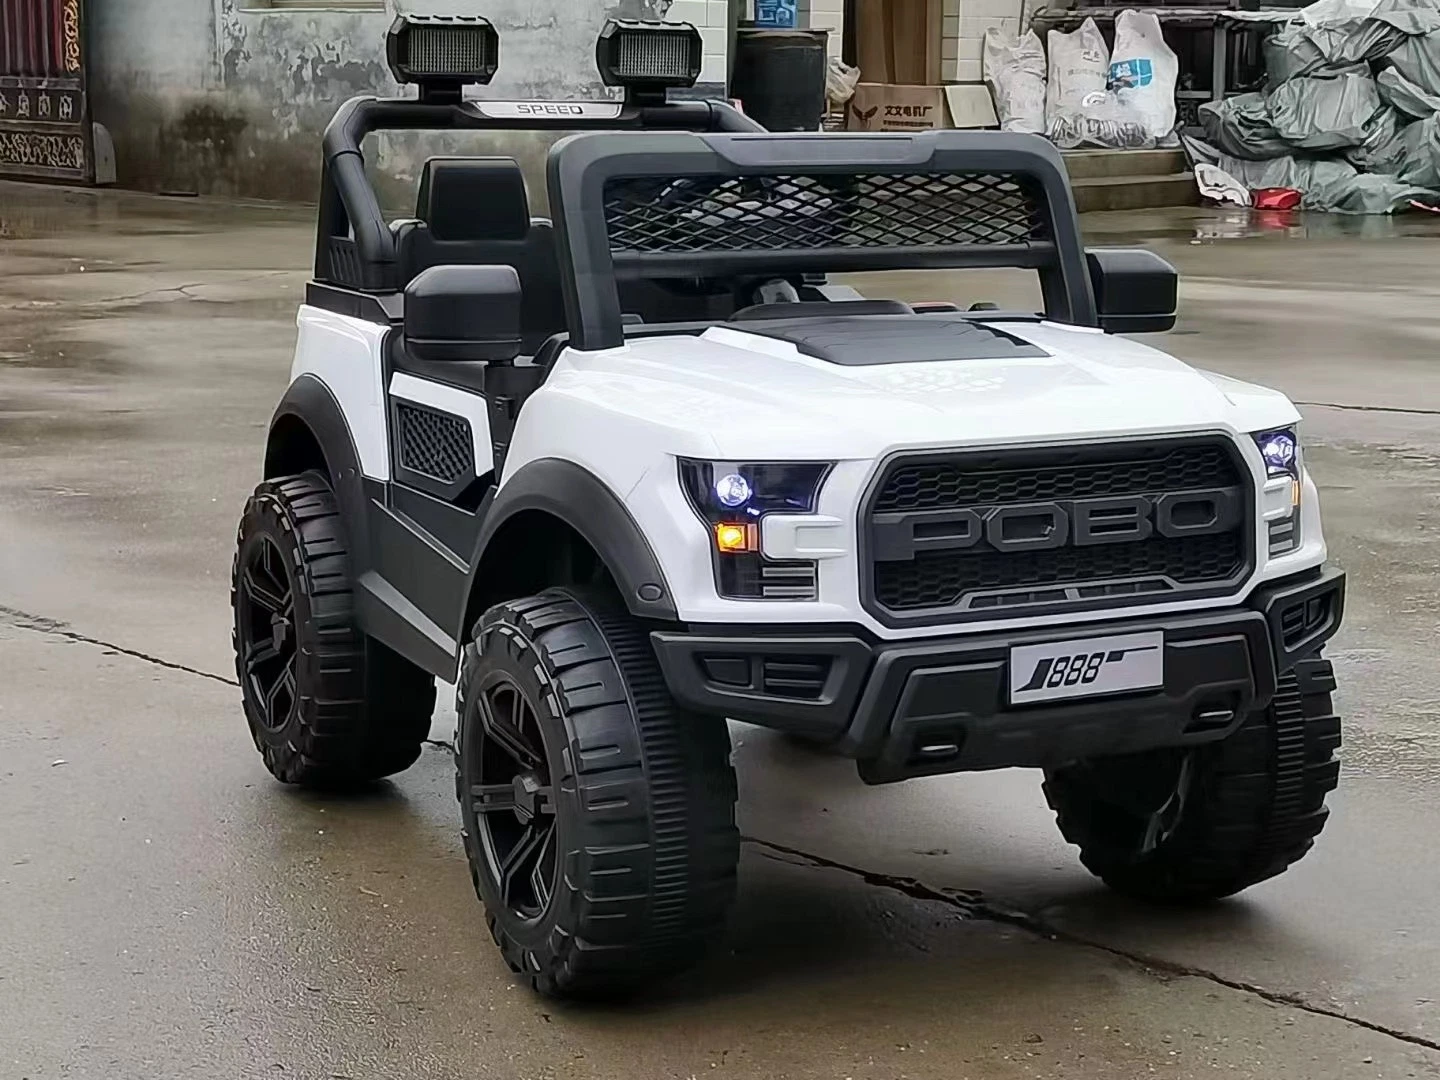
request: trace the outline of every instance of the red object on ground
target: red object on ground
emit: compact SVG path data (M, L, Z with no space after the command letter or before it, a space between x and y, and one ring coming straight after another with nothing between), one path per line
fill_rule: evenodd
M1298 190L1286 188L1264 188L1253 191L1252 196L1252 204L1256 209L1267 210L1289 210L1298 207L1302 199L1302 193Z

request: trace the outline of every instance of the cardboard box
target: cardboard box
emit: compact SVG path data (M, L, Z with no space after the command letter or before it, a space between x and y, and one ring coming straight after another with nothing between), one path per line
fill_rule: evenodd
M845 127L852 131L916 131L946 128L981 128L998 126L998 120L988 88L977 84L938 86L923 86L871 83L859 83L847 106Z

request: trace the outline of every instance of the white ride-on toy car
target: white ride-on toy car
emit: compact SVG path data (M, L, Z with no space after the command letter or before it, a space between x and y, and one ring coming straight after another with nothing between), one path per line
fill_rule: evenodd
M260 483L241 520L234 584L236 662L254 742L281 781L320 786L370 781L410 767L429 731L437 679L458 682L457 784L467 857L495 938L513 969L543 994L610 994L688 966L720 929L734 890L739 845L727 719L770 726L854 759L866 783L1017 765L1044 769L1046 794L1085 864L1117 890L1163 901L1221 898L1282 871L1312 846L1338 775L1332 669L1320 651L1341 621L1344 576L1327 566L1315 488L1303 464L1294 406L1279 393L1199 371L1113 332L1163 331L1175 322L1176 273L1142 250L1085 250L1061 158L1043 139L1006 133L767 134L726 104L666 99L698 74L699 34L681 25L609 23L597 47L604 78L627 89L624 102L570 104L465 100L461 89L494 75L499 40L483 18L401 17L388 43L396 77L420 85L419 100L351 100L328 128L314 277L301 310L292 382L272 421ZM363 136L391 129L573 131L548 156L549 220L532 217L517 163L496 157L435 157L425 167L415 219L387 224L363 166ZM1025 267L1039 275L1043 313L863 298L827 277L840 272Z

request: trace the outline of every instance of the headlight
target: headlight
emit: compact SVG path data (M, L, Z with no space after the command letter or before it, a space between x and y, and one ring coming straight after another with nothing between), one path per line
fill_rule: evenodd
M815 600L818 594L817 567L813 560L777 560L766 558L761 550L760 521L769 513L814 514L821 488L833 465L829 463L747 463L706 461L683 458L679 460L679 479L691 506L708 531L718 595L726 598Z
M1300 518L1302 483L1301 449L1296 430L1292 427L1254 433L1253 437L1265 463L1268 477L1262 499L1262 510L1267 523L1269 556L1276 557L1293 551L1300 546Z

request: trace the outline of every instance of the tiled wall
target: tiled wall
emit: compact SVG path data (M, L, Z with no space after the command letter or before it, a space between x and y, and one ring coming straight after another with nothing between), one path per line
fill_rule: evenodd
M953 82L977 82L981 80L981 60L983 41L987 28L995 26L1018 34L1021 20L1023 0L943 0L942 63L942 79Z
M674 0L665 16L668 21L688 22L699 28L705 44L702 72L699 81L703 83L725 83L727 79L727 48L728 0Z
M844 0L798 0L797 9L799 25L811 29L829 31L828 40L828 47L830 54L837 57L841 55L843 43Z

